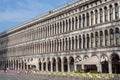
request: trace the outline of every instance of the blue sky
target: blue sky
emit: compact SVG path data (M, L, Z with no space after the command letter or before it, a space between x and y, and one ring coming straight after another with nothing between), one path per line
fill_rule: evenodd
M0 0L0 32L2 32L9 29L13 27L15 27L20 24L24 23L25 21L30 20L30 19L35 17L38 16L42 15L44 13L48 12L49 10L53 10L62 6L65 4L70 2L74 0Z

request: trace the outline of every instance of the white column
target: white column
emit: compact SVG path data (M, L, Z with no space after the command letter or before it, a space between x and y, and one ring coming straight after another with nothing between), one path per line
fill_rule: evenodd
M46 62L46 70L48 73L48 62Z
M41 62L41 71L44 71L43 66L43 62Z
M53 63L51 59L51 72L53 72Z
M64 66L63 57L61 60L61 69L63 73L64 71Z
M58 72L58 59L56 57L56 72Z
M70 72L70 63L69 58L67 59L68 63L67 64L68 68L68 72Z
M112 74L112 66L111 61L108 62L109 70L109 74Z

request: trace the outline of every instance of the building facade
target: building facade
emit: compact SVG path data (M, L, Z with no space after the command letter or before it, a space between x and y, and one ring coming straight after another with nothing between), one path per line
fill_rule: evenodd
M100 72L107 73L120 73L120 19L120 0L80 0L69 4L64 6L64 7L51 11L43 16L39 17L17 27L0 34L0 69L7 69L5 68L16 70L28 70L34 68L41 71L60 72L72 72L77 70L84 69L88 71L92 69L92 70L96 70Z

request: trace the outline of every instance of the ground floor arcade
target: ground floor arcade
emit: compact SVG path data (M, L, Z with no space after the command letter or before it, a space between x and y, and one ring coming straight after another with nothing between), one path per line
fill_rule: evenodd
M9 68L7 69L24 70L29 70L33 69L41 71L59 72L73 72L77 70L83 69L87 71L92 70L96 70L103 73L120 73L120 53L109 53L105 54L99 54L95 55L97 54L80 55L76 55L62 56L44 57L33 58L15 59L11 59L6 61L4 60L5 61L0 61L0 67L1 69L5 69ZM89 62L87 61L91 61L92 58L94 60L92 60L93 62ZM95 57L98 59L93 58L91 57ZM97 62L94 62L95 60Z

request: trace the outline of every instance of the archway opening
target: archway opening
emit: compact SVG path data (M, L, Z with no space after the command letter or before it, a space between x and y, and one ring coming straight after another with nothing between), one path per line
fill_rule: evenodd
M48 65L48 71L51 71L51 62L49 60Z
M46 68L46 62L44 62L43 65L43 69L45 72Z
M73 72L74 70L74 58L72 57L69 58L70 62L69 61L70 68L70 72Z
M39 70L41 71L42 70L41 67L41 62L39 62Z
M56 70L56 61L54 57L52 61L53 61L53 72L57 71Z
M112 67L112 73L114 73L119 74L120 72L120 59L118 55L117 54L113 54L111 57Z
M61 72L61 58L58 58L58 71Z
M105 55L101 57L101 61L102 73L108 73L109 72L108 67L108 60L107 55L106 57Z
M67 72L68 70L68 62L66 56L63 60L64 68L64 72Z

